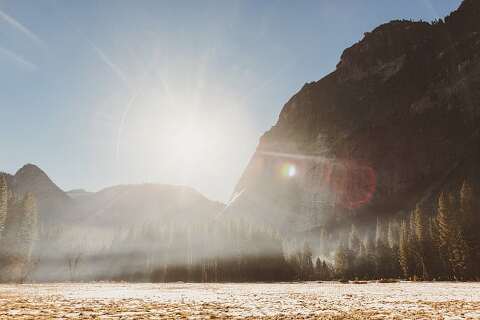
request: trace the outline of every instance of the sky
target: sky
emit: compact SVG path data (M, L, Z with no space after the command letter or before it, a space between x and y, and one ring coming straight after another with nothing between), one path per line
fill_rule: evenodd
M256 147L260 136L276 122L282 107L305 83L318 80L334 70L344 49L359 41L365 32L393 19L432 20L446 15L460 5L460 0L398 0L234 1L163 1L157 0L120 1L0 0L0 171L13 173L26 163L38 164L63 190L82 188L91 191L118 184L157 183L191 186L211 199L227 201Z

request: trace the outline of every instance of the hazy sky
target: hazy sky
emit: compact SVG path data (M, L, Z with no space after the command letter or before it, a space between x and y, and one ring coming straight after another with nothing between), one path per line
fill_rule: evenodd
M115 184L152 182L190 185L211 198L226 201L256 147L260 135L275 123L282 106L305 82L317 80L334 70L343 49L360 40L364 32L392 19L407 18L429 20L444 16L459 5L460 0L401 0L235 1L96 1L0 0L0 171L14 172L25 163L38 164L62 189L83 188L93 191Z

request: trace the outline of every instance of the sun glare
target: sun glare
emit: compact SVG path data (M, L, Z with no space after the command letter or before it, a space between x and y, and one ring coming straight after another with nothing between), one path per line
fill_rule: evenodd
M210 134L206 128L199 126L195 126L182 130L179 134L172 136L170 141L171 149L171 155L175 160L184 165L191 165L206 160L212 153L216 139Z

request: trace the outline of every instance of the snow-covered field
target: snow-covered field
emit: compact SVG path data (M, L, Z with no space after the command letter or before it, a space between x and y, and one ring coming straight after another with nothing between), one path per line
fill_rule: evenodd
M331 282L320 283L310 282L306 283L245 284L187 284L182 283L160 284L125 284L119 283L6 285L0 285L0 319L181 319L356 319L480 319L480 283L401 283L381 284L377 283L359 284L343 284Z

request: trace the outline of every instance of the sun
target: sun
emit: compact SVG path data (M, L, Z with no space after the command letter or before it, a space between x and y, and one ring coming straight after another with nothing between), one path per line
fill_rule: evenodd
M210 156L216 140L209 133L208 128L197 126L191 126L187 128L180 129L179 132L171 136L170 143L170 150L167 150L170 154L179 164L186 165L193 165L204 160Z

